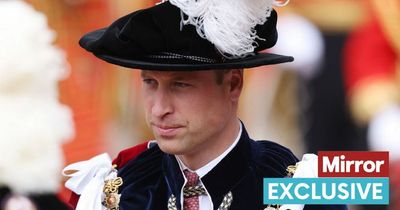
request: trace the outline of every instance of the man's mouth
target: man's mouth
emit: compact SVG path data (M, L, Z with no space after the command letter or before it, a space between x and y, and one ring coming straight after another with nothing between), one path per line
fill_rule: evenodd
M177 126L159 125L153 124L153 129L156 134L163 137L174 137L179 131L183 126Z

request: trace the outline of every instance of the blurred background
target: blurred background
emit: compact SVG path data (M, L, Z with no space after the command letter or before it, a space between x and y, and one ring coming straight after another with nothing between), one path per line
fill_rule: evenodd
M400 173L400 10L400 0L292 0L287 7L277 8L279 15L278 25L279 41L271 52L295 56L295 62L283 65L261 67L245 71L245 85L240 106L240 118L245 124L251 136L256 139L268 139L289 147L300 158L303 153L324 150L390 150L391 166L391 198L389 206L351 206L352 209L381 209L400 210L400 177L395 175ZM58 93L57 98L62 105L69 107L74 131L67 135L62 146L62 153L65 164L88 159L97 154L107 152L114 156L122 149L152 139L151 131L146 127L140 97L140 77L139 72L111 65L96 58L79 47L78 40L85 33L108 25L117 18L136 10L154 5L159 1L147 0L27 0L26 2L47 18L48 25L55 33L54 44L64 52L69 74L56 86ZM58 197L64 200L68 197L67 193L61 189ZM7 71L0 69L0 84ZM10 30L0 25L0 38L4 30ZM11 139L0 139L0 142L14 141ZM7 168L0 165L0 173ZM0 51L4 50L0 41Z

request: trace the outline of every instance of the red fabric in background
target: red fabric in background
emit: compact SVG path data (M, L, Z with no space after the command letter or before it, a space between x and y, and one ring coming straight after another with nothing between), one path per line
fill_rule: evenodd
M369 79L374 78L378 79L385 78L393 78L396 58L396 54L387 41L381 28L378 21L376 19L372 19L372 21L368 22L355 30L350 35L344 51L344 69L346 90L348 94L357 85L357 83L365 79Z
M351 93L354 87L355 89L359 82L368 80L372 82L381 79L395 81L395 67L398 58L395 51L387 39L376 17L372 17L374 18L367 22L352 32L346 45L344 53L344 74L347 94ZM400 161L391 163L389 170L390 188L390 205L389 209L400 210Z

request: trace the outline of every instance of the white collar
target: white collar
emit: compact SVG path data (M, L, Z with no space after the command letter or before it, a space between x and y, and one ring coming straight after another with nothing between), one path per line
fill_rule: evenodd
M237 136L234 142L220 155L219 156L200 168L195 171L199 177L200 178L202 178L204 176L214 168L238 143L241 136L242 130L242 125L239 121L239 124L240 128ZM175 156L182 172L186 169L193 172L193 171L188 168L180 159L176 154Z

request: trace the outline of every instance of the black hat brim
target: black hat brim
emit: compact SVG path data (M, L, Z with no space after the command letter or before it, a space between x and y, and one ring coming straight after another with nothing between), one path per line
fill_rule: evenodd
M265 53L261 52L254 55L243 58L237 59L227 59L223 62L209 63L174 63L152 62L140 59L141 58L134 59L130 58L128 59L117 56L111 54L95 52L92 51L90 45L100 39L103 35L106 29L101 29L89 33L84 36L80 41L80 45L85 49L93 53L97 57L107 62L117 65L133 69L152 70L177 71L186 71L224 69L243 69L256 67L266 65L270 65L288 62L292 62L294 58L290 56L269 53Z

